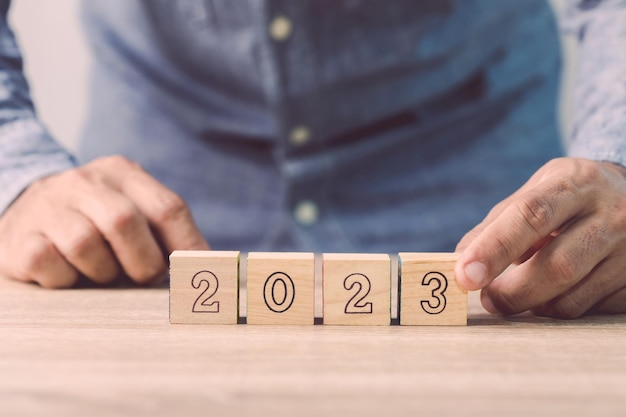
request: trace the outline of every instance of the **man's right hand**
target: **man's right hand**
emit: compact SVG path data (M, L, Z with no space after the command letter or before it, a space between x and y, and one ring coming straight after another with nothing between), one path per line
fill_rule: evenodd
M188 207L180 197L153 178L137 164L122 157L105 157L80 167L38 180L26 189L0 217L0 275L24 281L32 281L49 288L71 287L82 274L96 283L110 283L123 274L140 284L148 283L164 275L167 270L167 254L176 249L209 249L208 245L195 225Z

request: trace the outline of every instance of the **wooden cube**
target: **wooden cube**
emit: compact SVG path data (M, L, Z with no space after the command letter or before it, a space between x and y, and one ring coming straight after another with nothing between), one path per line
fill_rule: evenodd
M170 256L170 323L209 324L236 324L238 320L239 288L239 251L174 251Z
M251 252L248 256L247 281L247 324L281 324L310 325L314 324L314 309L315 301L314 278L314 253L273 253Z
M467 306L468 298L467 291L457 285L454 273L454 266L460 254L454 253L399 253L400 295L400 325L467 325Z
M323 321L325 325L390 325L391 315L391 264L389 255L383 254L323 254Z

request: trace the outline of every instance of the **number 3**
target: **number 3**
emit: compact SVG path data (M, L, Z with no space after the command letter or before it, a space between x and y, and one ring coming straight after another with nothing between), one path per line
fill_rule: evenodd
M439 272L428 272L422 280L422 286L430 286L433 281L437 284L431 291L431 298L437 301L432 304L430 299L421 301L422 308L426 313L435 315L441 313L445 310L447 301L445 295L448 284L446 276Z

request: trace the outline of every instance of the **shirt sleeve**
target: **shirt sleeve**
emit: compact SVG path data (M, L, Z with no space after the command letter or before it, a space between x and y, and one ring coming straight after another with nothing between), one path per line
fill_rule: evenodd
M574 116L572 135L568 141L568 155L612 162L626 165L626 0L570 0L564 16L563 27L566 33L577 37L579 44L575 98L577 107Z
M72 155L56 142L37 119L33 104L29 94L29 88L23 72L22 58L14 36L8 24L7 16L11 0L0 0L0 215L23 190L34 181L45 176L73 167L76 163Z

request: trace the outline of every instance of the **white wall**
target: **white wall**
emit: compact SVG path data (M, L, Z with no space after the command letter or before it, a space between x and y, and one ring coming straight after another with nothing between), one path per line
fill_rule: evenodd
M10 13L10 20L24 54L26 71L31 87L31 91L40 117L58 140L70 148L75 145L85 114L88 55L78 15L79 0L14 0Z
M86 98L86 78L89 59L78 17L79 0L14 0L10 16L12 24L22 48L25 58L26 71L30 81L32 92L40 117L57 139L71 148L76 142L85 112ZM562 103L562 125L567 128L573 106L572 98L569 92L570 88L565 88ZM565 40L566 60L571 60L575 53L575 44L570 40ZM571 64L565 72L564 84L569 87L573 81ZM565 0L550 0L558 11L562 8Z
M562 82L560 108L560 118L561 130L565 140L569 137L569 133L571 128L572 116L575 109L575 101L572 92L575 81L576 67L575 63L577 59L577 40L572 36L562 36L561 40L564 56L564 67L562 77ZM549 0L557 13L563 13L567 0Z

